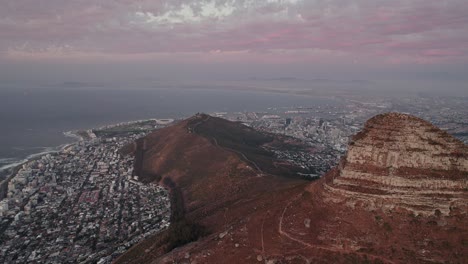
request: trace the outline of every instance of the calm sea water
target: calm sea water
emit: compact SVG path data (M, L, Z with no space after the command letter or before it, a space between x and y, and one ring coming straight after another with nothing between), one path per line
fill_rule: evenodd
M119 122L150 118L169 118L186 117L198 112L229 111L263 111L270 107L308 106L335 103L330 100L285 94L226 90L180 89L173 88L163 89L153 89L117 90L97 88L75 89L31 88L0 89L0 169L22 160L33 154L50 150L62 144L73 142L72 138L64 137L63 132L72 130L92 128Z

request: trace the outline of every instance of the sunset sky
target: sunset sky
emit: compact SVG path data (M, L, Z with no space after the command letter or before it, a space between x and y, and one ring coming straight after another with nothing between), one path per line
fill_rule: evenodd
M421 73L433 72L443 76L452 76L459 79L466 75L468 60L468 1L463 0L233 0L74 0L0 0L0 68L3 72L0 78L17 80L20 72L25 70L34 71L38 76L47 69L69 68L81 72L86 71L86 65L109 65L120 68L126 73L136 69L144 69L146 75L160 72L172 72L176 69L197 74L203 69L257 75L261 75L269 71L288 76L309 75L308 69L319 77L328 72L341 73L375 72L400 74L408 70Z

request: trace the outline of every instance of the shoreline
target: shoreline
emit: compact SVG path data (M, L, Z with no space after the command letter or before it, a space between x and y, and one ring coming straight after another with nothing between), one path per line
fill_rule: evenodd
M37 159L45 155L53 153L57 153L62 151L66 148L79 142L80 141L74 141L76 142L62 144L58 146L54 147L46 147L43 149L50 149L48 150L31 154L29 155L25 158L21 160L16 160L18 161L0 167L0 172L2 173L9 170L13 170L16 166L21 166L26 163Z
M56 150L32 154L30 155L26 158L19 162L4 166L0 168L0 172L5 174L6 175L1 175L4 177L0 183L0 201L7 197L6 196L8 189L7 187L10 180L14 178L24 165L28 163L33 161L38 160L44 156L45 155L52 153L57 153L61 151L70 145L75 144L73 143L71 144L64 144L59 146L60 150L56 149Z
M78 134L80 132L84 132L90 130L99 130L112 128L128 124L133 124L141 122L150 121L156 121L163 120L167 119L172 121L176 120L173 118L149 118L147 119L133 120L104 125L102 125L96 128L74 130L62 132L64 136L73 140L72 142L50 147L44 147L43 151L35 153L30 154L23 159L9 158L4 158L14 161L11 163L7 164L0 167L0 183L7 179L11 177L17 167L20 167L25 164L29 162L37 159L45 155L53 153L57 153L62 151L66 148L82 141L86 141L86 139Z
M50 149L48 150L37 153L34 153L29 155L25 158L17 162L5 165L0 168L0 174L1 178L0 185L0 201L6 198L7 191L7 187L10 180L14 178L24 165L33 161L41 159L43 156L54 153L59 153L63 151L67 148L77 144L84 139L79 140L75 140L74 142L62 144L58 146L54 147L45 147L45 149ZM71 131L62 133L66 136L70 137L77 138Z
M53 153L59 153L67 148L76 144L81 141L74 141L76 142L62 144L56 147L51 148L51 150L43 151L44 152L34 153L29 155L25 158L20 161L13 163L0 167L0 174L2 178L0 182L0 189L5 189L8 184L10 180L14 178L24 165L30 162L41 159L44 156ZM6 196L6 192L0 191L1 195L0 200L3 200Z

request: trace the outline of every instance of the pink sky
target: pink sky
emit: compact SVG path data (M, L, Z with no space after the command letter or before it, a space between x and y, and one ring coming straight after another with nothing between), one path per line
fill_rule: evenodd
M155 61L181 63L280 63L322 63L342 65L368 65L380 66L400 64L413 64L417 65L434 64L447 65L464 64L468 63L468 1L464 0L252 0L99 0L13 0L0 0L0 59L6 61L84 61L88 62L107 61Z

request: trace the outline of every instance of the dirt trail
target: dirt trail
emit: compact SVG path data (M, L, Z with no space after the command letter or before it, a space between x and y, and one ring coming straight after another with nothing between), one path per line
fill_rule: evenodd
M300 198L300 194L294 198L290 200L283 210L283 211L279 220L279 224L278 229L279 234L289 239L309 248L310 248L329 251L344 254L354 254L367 257L372 260L379 260L384 262L385 263L391 263L393 264L396 263L388 259L378 256L370 254L353 251L346 250L337 248L311 244L300 239L296 238L292 236L282 229L282 225L284 216L286 213L287 209L292 203Z

